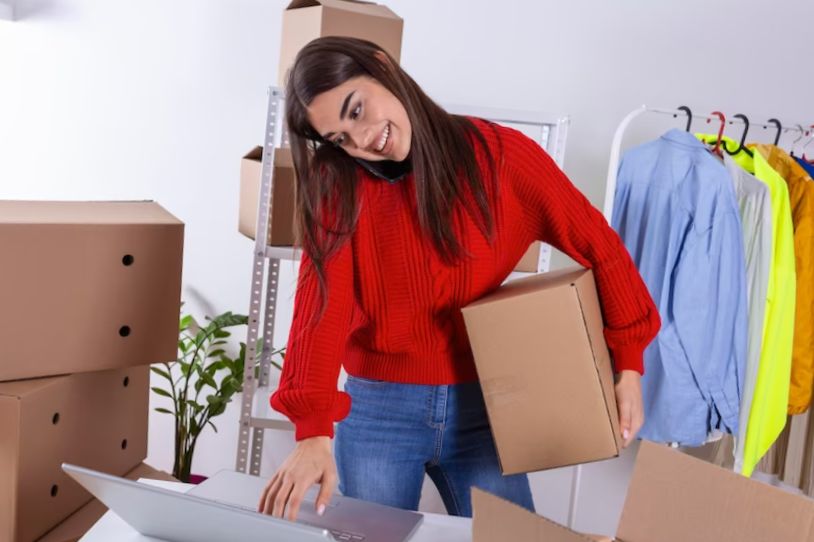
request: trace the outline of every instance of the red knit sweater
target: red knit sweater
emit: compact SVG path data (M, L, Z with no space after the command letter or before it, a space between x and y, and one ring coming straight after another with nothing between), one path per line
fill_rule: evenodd
M544 241L563 251L580 264L593 269L606 323L605 334L617 371L628 369L643 372L643 352L660 327L658 312L624 245L602 216L571 183L541 147L520 132L501 126L494 130L481 121L476 121L499 167L499 200L494 214L496 231L491 246L469 215L457 222L458 238L470 255L455 266L444 265L418 226L413 176L391 184L363 172L361 207L357 227L351 239L326 265L329 294L325 313L317 325L308 325L320 305L320 293L314 273L301 273L309 264L304 254L287 353L278 391L272 396L271 405L295 423L297 440L315 436L333 436L333 423L348 416L351 398L336 388L341 365L352 375L395 382L438 385L476 381L477 375L460 308L499 288L534 240ZM478 153L486 184L490 177L485 155Z

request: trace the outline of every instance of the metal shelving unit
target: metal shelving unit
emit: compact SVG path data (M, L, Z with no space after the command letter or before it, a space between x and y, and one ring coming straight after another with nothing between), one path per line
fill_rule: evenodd
M273 412L268 403L270 392L268 388L276 315L280 262L288 260L299 260L301 251L290 247L266 246L267 237L258 233L268 231L269 215L273 197L272 176L276 148L289 146L284 119L284 94L281 88L271 87L269 91L261 172L260 195L258 201L257 220L251 281L251 287L248 331L236 466L237 471L260 476L265 429L293 430L294 426L280 415ZM483 118L520 130L539 143L562 169L569 121L567 116L542 113L444 104L448 111L458 114ZM542 245L537 272L549 271L551 247ZM258 339L263 336L263 347L258 360L256 354ZM254 377L259 364L259 376Z

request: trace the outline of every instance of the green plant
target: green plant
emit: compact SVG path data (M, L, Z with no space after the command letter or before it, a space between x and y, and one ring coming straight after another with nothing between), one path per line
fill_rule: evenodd
M152 387L154 393L172 400L173 409L155 408L157 412L173 415L175 419L175 450L173 476L183 482L189 482L193 457L198 438L207 425L218 431L211 419L223 414L235 394L243 391L243 379L245 366L246 344L241 342L238 357L232 358L227 354L228 338L232 335L228 329L248 324L248 317L227 312L214 318L206 317L207 325L200 326L191 315L182 316L179 326L179 359L152 367L152 371L168 381L170 388ZM262 350L262 338L257 344L257 358ZM282 349L271 353L272 357L278 354L284 355ZM274 367L281 369L279 364L272 361ZM259 366L255 371L255 378L259 373Z

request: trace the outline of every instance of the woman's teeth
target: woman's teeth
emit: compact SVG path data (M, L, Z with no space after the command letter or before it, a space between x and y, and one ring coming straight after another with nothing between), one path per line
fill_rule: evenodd
M377 152L381 152L385 146L389 137L390 132L390 128L389 123L384 132L375 149Z

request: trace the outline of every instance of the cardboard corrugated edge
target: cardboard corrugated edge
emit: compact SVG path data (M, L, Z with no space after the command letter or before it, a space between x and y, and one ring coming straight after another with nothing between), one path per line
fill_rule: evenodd
M19 453L19 425L18 421L20 408L19 399L11 397L0 396L0 403L8 402L7 408L0 405L0 427L14 427L18 431L10 438L0 440L0 493L0 540L14 540L15 536L14 528L16 513L16 496L18 483L17 460Z
M591 542L597 539L582 535L532 512L480 489L473 487L471 491L473 512L472 529L472 542L506 542L510 541L525 542Z
M152 200L0 200L0 224L7 225L17 224L36 225L65 225L70 224L93 225L159 225L184 226L184 222L179 219L157 202Z
M402 19L385 5L372 2L357 0L294 0L287 6L286 10L294 10L321 6L352 11L357 13L368 14L384 17L388 17L400 20Z
M100 501L94 499L43 536L36 542L77 542L98 522L108 510ZM140 479L148 479L165 481L178 482L174 477L162 471L157 470L145 463L141 463L126 475L125 479L136 481Z
M617 458L623 445L623 439L620 429L618 407L616 401L614 375L610 363L610 353L604 339L604 323L593 271L589 270L575 281L577 297L581 307L588 340L592 351L598 379L604 398L616 450ZM594 314L599 318L589 322L587 315Z

